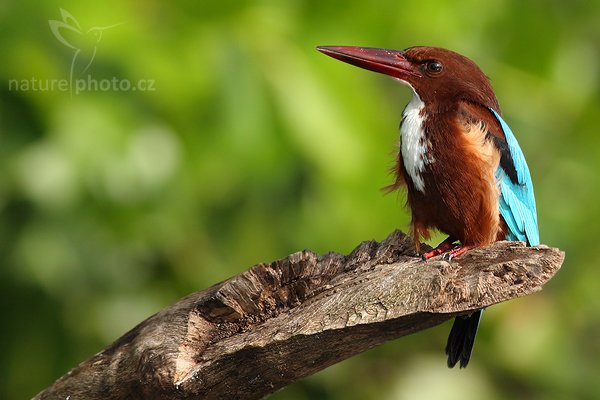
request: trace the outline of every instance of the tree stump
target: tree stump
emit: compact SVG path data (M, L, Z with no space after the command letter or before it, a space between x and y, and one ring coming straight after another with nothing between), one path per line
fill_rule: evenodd
M35 397L35 399L259 399L291 383L381 343L434 326L456 316L538 291L560 268L565 255L560 250L544 246L528 247L519 242L499 242L487 247L475 249L449 262L438 257L425 262L416 254L412 240L400 231L395 231L380 243L373 241L364 242L346 256L331 252L320 257L311 251L302 251L268 264L259 264L242 273L212 287L189 295L139 324L105 349L73 369Z

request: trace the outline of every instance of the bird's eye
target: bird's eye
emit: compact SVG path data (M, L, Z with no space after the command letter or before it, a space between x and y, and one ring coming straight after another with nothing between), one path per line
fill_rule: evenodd
M431 73L438 73L442 71L443 67L443 66L440 62L435 60L430 60L432 61L428 61L425 65L427 71Z

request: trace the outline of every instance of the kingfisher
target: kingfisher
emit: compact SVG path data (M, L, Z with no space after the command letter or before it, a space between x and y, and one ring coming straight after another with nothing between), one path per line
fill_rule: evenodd
M422 254L424 261L440 255L449 261L475 247L484 246L500 240L524 241L530 246L539 245L539 235L532 179L523 153L515 136L504 119L489 79L472 60L455 52L441 48L421 46L398 50L349 46L318 46L319 51L334 58L356 66L390 76L411 89L412 98L403 111L400 126L400 148L393 171L396 179L387 189L391 191L405 187L407 192L407 205L411 212L411 234L419 253L421 239L429 239L431 230L436 229L449 236L435 248ZM460 361L460 368L466 367L470 359L483 310L476 310L468 315L456 317L445 348L448 367L452 368Z

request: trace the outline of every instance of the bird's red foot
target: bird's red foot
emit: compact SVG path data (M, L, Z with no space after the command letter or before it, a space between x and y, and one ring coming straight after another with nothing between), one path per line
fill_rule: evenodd
M474 247L475 246L458 245L460 246L455 246L454 248L447 252L443 255L443 259L447 261L451 261L453 258L458 257L462 255Z
M456 240L450 237L449 237L438 245L437 247L430 251L422 254L422 259L425 261L430 259L441 254L449 252L457 247L454 243Z

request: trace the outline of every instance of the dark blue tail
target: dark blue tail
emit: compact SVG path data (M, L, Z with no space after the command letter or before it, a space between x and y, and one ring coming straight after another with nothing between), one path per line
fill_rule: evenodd
M459 360L460 362L460 368L464 368L468 365L472 352L480 320L483 313L483 309L474 312L467 316L456 317L449 336L445 351L448 356L447 364L449 368L453 368Z

